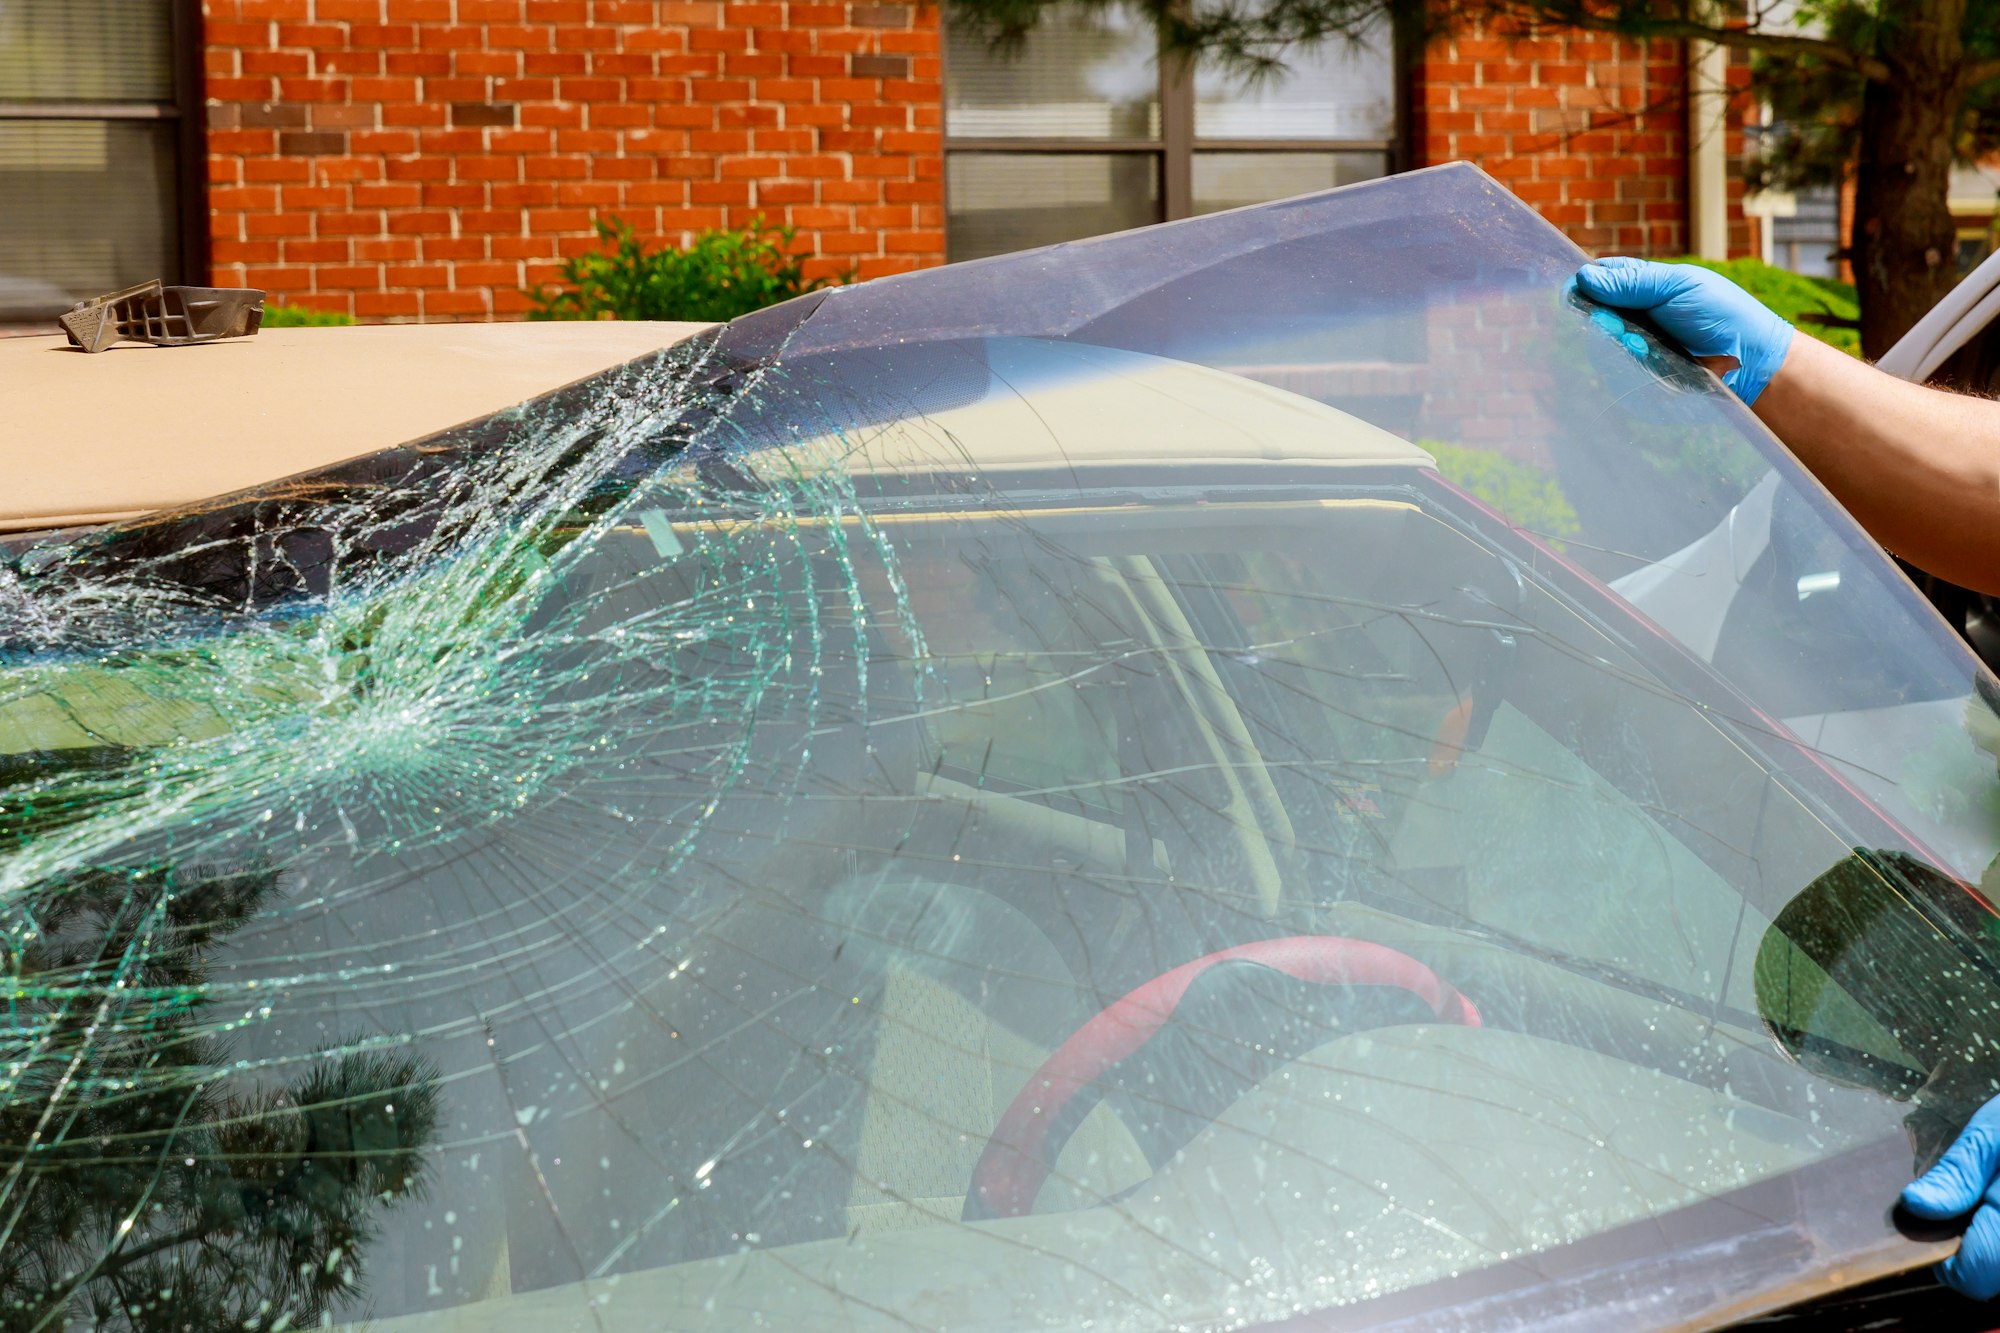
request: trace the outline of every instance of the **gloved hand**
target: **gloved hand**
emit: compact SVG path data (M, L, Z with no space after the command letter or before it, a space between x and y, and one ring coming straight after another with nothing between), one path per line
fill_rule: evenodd
M1955 1255L1936 1266L1937 1277L1945 1285L1974 1299L1987 1300L2000 1293L2000 1179L2000 1097L1981 1107L1936 1165L1902 1191L1902 1204L1912 1213L1927 1220L1947 1220L1977 1209Z
M1694 358L1732 358L1739 364L1722 374L1723 381L1746 405L1753 403L1783 363L1794 336L1795 329L1726 277L1692 264L1664 264L1625 257L1611 257L1582 267L1575 278L1581 294L1609 307L1645 312Z

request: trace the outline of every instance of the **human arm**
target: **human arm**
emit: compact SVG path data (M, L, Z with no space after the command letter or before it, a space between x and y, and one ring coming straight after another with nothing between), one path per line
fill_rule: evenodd
M1934 575L1980 592L2000 593L2000 402L1930 389L1895 378L1807 336L1800 336L1752 409L1882 545Z
M1977 591L2000 592L2000 402L1913 386L1790 328L1727 279L1698 267L1626 260L1586 266L1577 277L1581 292L1607 305L1644 311L1699 359L1709 360L1761 419L1882 545L1930 573Z

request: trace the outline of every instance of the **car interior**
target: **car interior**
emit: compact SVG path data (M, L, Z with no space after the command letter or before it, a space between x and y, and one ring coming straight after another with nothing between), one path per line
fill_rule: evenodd
M1893 1131L1940 1049L1830 973L1838 950L1804 951L1771 926L1793 897L1847 859L1858 830L1830 827L1823 776L1730 728L1721 685L1527 569L1525 550L1438 489L1398 471L1308 496L1226 495L981 511L950 495L808 526L790 593L852 579L852 622L788 620L793 652L818 652L820 697L764 708L760 735L674 873L676 966L609 968L628 1002L543 1013L544 1053L522 1067L650 1071L535 1099L526 1154L503 1150L506 1203L458 1194L462 1304L411 1326L532 1328L592 1279L620 1279L611 1307L688 1324L868 1322L868 1310L919 1310L919 1322L1004 1326L1034 1308L1144 1309L1149 1291L1251 1311L1298 1298L1283 1274L1314 1272L1314 1303L1335 1304L1536 1256L1838 1155ZM746 546L703 552L714 521L682 518L676 558L635 528L594 555L592 598L609 624L627 597L689 598ZM681 730L667 754L634 753L622 779L633 791L668 790L711 752ZM565 958L600 932L582 910L536 957L541 985L582 985ZM1149 1016L1144 1040L1101 1046L1118 1005ZM894 572L853 537L869 521L894 532ZM632 854L629 840L586 851L576 879ZM1269 950L1302 939L1319 958L1287 971ZM1236 1274L1269 1262L1271 1289L1248 1293ZM1808 1064L1772 1039L1777 1026L1814 1048ZM1208 959L1169 1003L1157 983Z

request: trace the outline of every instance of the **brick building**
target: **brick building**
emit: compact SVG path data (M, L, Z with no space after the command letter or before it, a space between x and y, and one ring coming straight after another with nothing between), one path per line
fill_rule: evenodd
M45 314L61 300L154 276L266 288L276 300L379 320L517 316L563 255L594 245L593 218L615 215L657 239L762 218L794 227L816 273L851 269L865 277L1288 194L1459 157L1481 163L1589 249L1664 254L1692 249L1700 187L1686 98L1690 64L1680 43L1632 43L1582 35L1461 38L1413 52L1391 43L1303 60L1285 80L1254 86L1155 59L1149 35L1121 18L1045 24L1016 59L1000 60L927 3L845 0L15 0L0 16L0 265L0 318ZM1750 247L1736 183L1727 184L1728 243L1735 252Z
M1410 113L1416 159L1423 163L1475 161L1591 252L1672 256L1697 250L1690 197L1689 60L1683 42L1636 42L1596 34L1568 33L1510 40L1492 36L1444 40L1433 45L1416 64L1416 93ZM1744 174L1731 168L1723 175L1721 205L1726 231L1725 258L1757 252L1757 220L1744 216ZM1725 119L1717 157L1733 166L1745 152L1742 113L1749 66L1731 61L1724 77L1739 103Z

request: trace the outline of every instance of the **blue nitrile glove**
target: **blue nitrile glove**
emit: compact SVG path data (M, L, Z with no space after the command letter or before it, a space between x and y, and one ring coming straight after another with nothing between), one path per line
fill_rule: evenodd
M1585 296L1607 306L1643 312L1693 357L1734 357L1739 366L1722 374L1723 381L1746 404L1753 403L1782 364L1794 338L1794 328L1730 280L1695 264L1665 264L1624 257L1610 257L1582 267L1576 277L1578 290Z
M1941 1283L1974 1299L1987 1300L2000 1293L2000 1179L2000 1097L1980 1108L1936 1165L1902 1191L1902 1205L1921 1219L1940 1221L1955 1218L1977 1209L1955 1255L1935 1267Z

